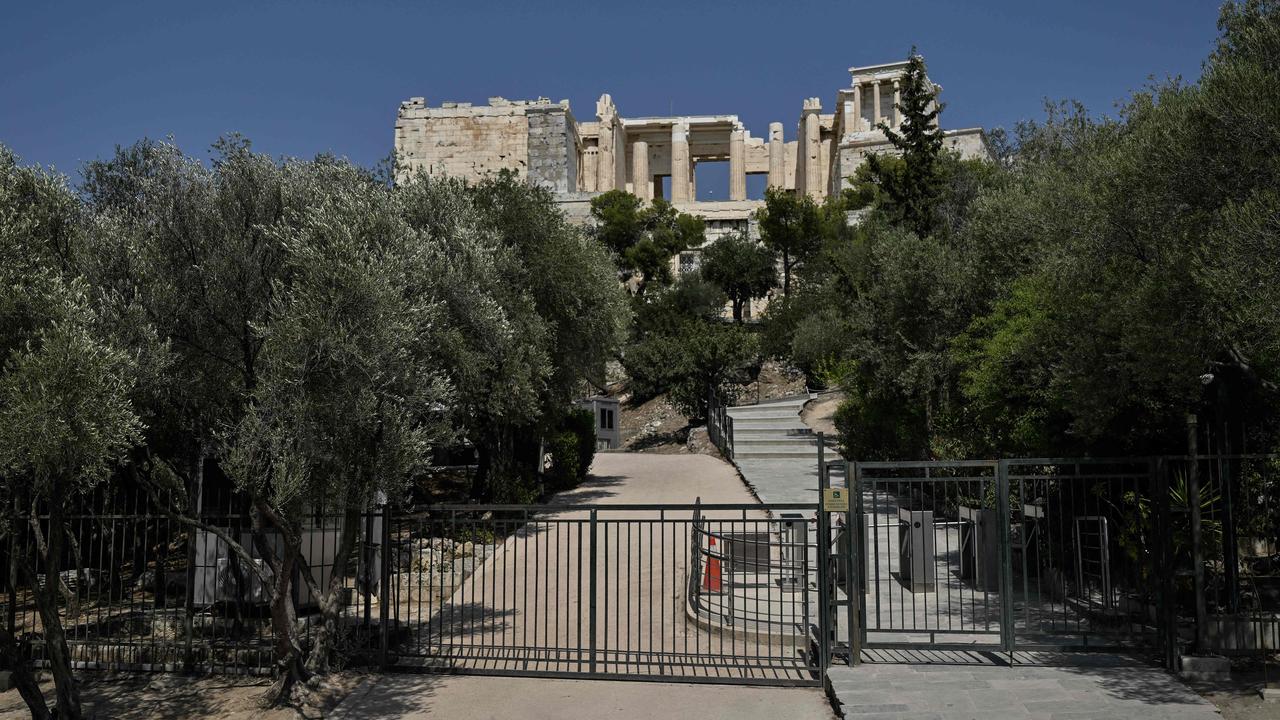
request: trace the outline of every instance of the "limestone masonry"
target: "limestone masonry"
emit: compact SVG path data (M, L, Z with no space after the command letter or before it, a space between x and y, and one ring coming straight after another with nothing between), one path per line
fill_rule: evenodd
M747 175L767 175L767 185L807 193L819 201L845 187L867 154L894 152L877 122L896 128L902 122L895 108L907 61L849 69L852 84L837 91L833 111L824 114L820 98L804 99L794 139L786 142L782 122L769 123L768 137L753 137L736 115L687 115L663 117L623 117L609 94L602 95L596 103L595 121L576 121L567 101L490 99L486 106L449 102L430 108L421 96L400 104L395 130L395 150L403 165L402 176L417 172L475 180L506 168L549 188L572 217L585 217L592 196L613 189L625 189L648 201L661 195L667 178L671 202L680 210L706 218L708 239L739 230L751 230L750 217L764 202L747 198ZM728 200L698 201L695 168L700 161L729 163ZM946 144L964 157L987 156L982 128L945 131Z

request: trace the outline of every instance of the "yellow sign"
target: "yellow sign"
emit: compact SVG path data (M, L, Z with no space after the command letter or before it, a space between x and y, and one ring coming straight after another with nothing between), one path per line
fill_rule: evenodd
M823 509L828 512L845 512L849 511L849 498L846 490L842 488L829 488L823 490Z

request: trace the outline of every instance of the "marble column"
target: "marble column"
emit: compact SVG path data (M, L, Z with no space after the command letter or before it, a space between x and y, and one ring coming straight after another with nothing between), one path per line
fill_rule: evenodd
M860 84L853 87L853 111L854 117L851 125L852 131L857 132L862 131L862 87Z
M648 146L646 141L638 140L632 143L632 178L633 194L642 200L649 201L653 199L653 181L649 171L649 165Z
M688 126L682 123L676 123L672 128L671 151L671 202L676 203L688 203L693 199L689 197L691 189L690 175L691 169L688 139Z
M894 106L894 116L892 125L896 128L901 127L902 116L899 107L901 103L901 97L900 80L893 80Z
M873 100L873 127L882 122L881 100L880 84L878 80L872 82Z
M747 196L746 179L745 132L741 129L736 129L730 132L729 153L729 200L745 200Z
M785 148L782 122L774 122L769 124L769 169L767 182L770 187L783 188L785 183Z
M582 182L581 190L587 192L596 192L598 185L599 161L600 157L599 148L592 146L584 149L583 158L583 166L581 174Z
M599 159L597 165L597 175L596 190L605 191L615 189L615 138L612 128L603 124L599 132L598 146L599 150Z
M807 111L804 118L805 128L805 146L802 150L806 153L805 160L805 192L814 197L821 197L823 193L823 185L821 177L821 170L822 166L820 155L821 142L820 133L820 108Z

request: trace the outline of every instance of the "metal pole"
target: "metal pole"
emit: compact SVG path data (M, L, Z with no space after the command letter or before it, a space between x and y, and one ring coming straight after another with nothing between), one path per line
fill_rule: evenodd
M368 554L374 543L373 536L373 514L370 512L365 514L365 526L364 530L361 555L362 575L365 579L364 598L364 628L369 628L372 623L371 595L372 595L371 571L369 564L372 559Z
M381 544L379 556L380 566L380 664L383 669L388 668L389 646L390 639L389 626L390 619L389 615L391 600L391 527L392 514L389 502L382 506L382 523Z
M589 532L590 548L589 563L589 672L594 674L596 670L596 662L597 594L597 510L593 509L590 511Z
M6 583L8 594L7 621L7 628L11 637L16 637L16 618L17 598L16 587L18 580L18 532L12 532L8 540L8 554L9 564L6 575ZM12 521L16 524L17 518L18 498L14 496Z
M844 467L846 482L846 491L849 495L849 509L846 513L845 531L846 573L847 621L849 656L849 666L860 665L861 639L859 616L861 611L862 599L860 578L857 569L857 558L862 551L861 538L857 521L858 507L854 499L858 491L858 483L856 477L856 464L845 460Z
M1002 648L1008 655L1011 664L1015 645L1013 622L1012 573L1012 560L1010 530L1011 526L1009 503L1008 460L1002 459L997 462L996 496L1000 566L999 580L1001 613L1000 630Z
M1192 555L1196 621L1195 619L1195 647L1197 653L1203 653L1207 648L1207 609L1206 605L1202 537L1201 500L1199 477L1197 418L1195 414L1187 414L1187 435L1189 463L1187 475L1187 490L1192 538Z
M194 589L196 578L196 539L199 532L194 528L187 528L187 557L186 584L184 594L184 627L185 633L184 672L192 672L194 668ZM199 520L202 511L204 454L203 449L198 454L195 468L188 488L187 509ZM150 502L173 502L171 493L165 499L157 497Z
M1171 543L1162 541L1171 534L1170 514L1169 469L1163 457L1152 460L1153 474L1153 487L1152 492L1156 516L1156 538L1160 539L1155 548L1158 583L1158 630L1163 651L1165 667L1170 670L1176 670L1178 653L1173 575L1174 569L1170 549Z
M829 665L831 652L830 645L831 640L832 582L830 570L831 539L830 532L830 515L826 510L824 502L825 491L829 485L829 481L824 454L824 433L816 433L818 445L818 459L819 503L817 516L818 524L818 546L817 550L818 570L819 607L817 632L818 638L819 669L824 672Z

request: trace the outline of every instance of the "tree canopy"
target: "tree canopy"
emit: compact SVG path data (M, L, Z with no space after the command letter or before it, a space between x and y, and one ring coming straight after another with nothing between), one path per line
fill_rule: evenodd
M679 212L671 204L658 197L646 206L637 196L622 190L611 190L591 199L591 214L595 224L594 235L612 254L621 279L630 284L636 294L643 294L650 284L664 286L672 283L671 258L683 250L700 247L705 241L704 221L699 217Z
M888 134L899 156L877 156L860 170L853 186L827 208L862 208L861 222L851 227L823 224L821 250L803 266L800 295L769 311L768 347L805 368L816 381L844 386L849 398L836 419L851 458L1011 455L1140 454L1181 451L1185 442L1185 415L1196 412L1244 433L1251 448L1276 448L1278 345L1277 263L1260 261L1280 252L1277 183L1280 153L1279 8L1261 1L1224 5L1218 43L1198 82L1163 81L1132 95L1115 118L1096 117L1074 103L1050 104L1045 120L1020 125L1007 140L997 135L992 160L962 160L940 147L922 63L914 63L902 101L903 130Z
M702 254L701 271L704 278L720 287L732 304L732 314L735 321L741 323L743 319L743 307L751 300L765 297L777 284L777 271L773 253L767 248L752 240L743 233L738 233L718 239L705 248Z

